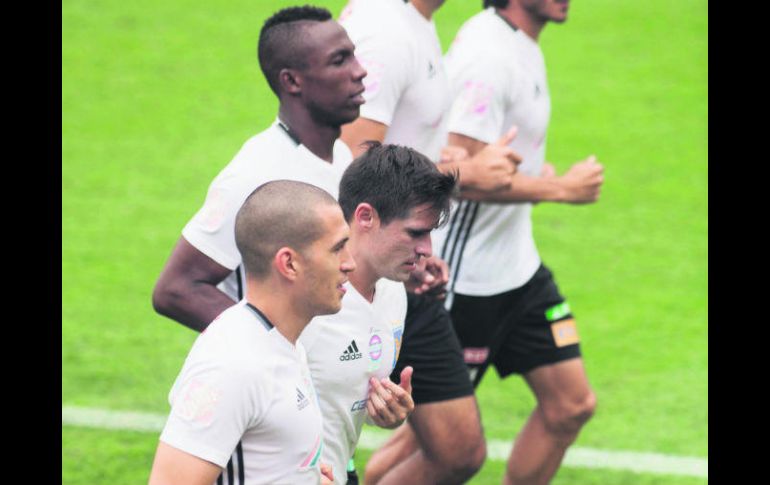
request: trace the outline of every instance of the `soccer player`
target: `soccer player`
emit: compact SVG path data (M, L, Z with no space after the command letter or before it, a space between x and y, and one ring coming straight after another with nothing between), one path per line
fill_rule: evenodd
M319 396L324 422L324 449L321 460L332 466L336 484L345 484L348 479L346 467L358 441L365 418L372 424L388 428L399 426L414 407L410 393L411 367L405 367L400 374L400 387L388 378L398 358L406 311L406 293L403 282L407 282L419 261L431 255L431 232L448 214L451 198L456 182L454 175L441 173L429 159L414 150L401 146L384 145L372 147L349 166L340 181L339 200L350 226L349 249L358 267L351 275L340 313L316 318L299 339L308 351L310 368Z
M511 123L520 129L511 147L524 157L510 189L491 194L463 193L467 200L457 206L450 223L434 240L437 253L452 256L449 304L455 329L463 346L466 359L477 386L488 366L493 364L502 378L515 373L522 375L536 398L536 406L516 438L503 484L547 484L557 471L566 450L595 411L596 398L588 382L581 355L576 325L570 307L559 291L552 274L539 257L532 231L531 210L535 202L585 204L597 201L603 181L603 168L593 156L574 164L562 175L556 175L553 167L545 163L545 142L550 113L550 102L543 55L537 41L547 22L563 23L567 18L568 2L556 0L486 0L487 9L468 20L460 30L445 60L455 97L449 118L450 144L462 146L472 155L497 139Z
M356 155L364 150L363 141L372 140L405 145L414 148L436 162L443 172L458 170L460 190L492 191L505 190L510 184L520 158L507 145L516 133L511 131L469 159L446 155L447 136L446 119L451 101L448 81L443 66L442 53L432 16L444 0L356 0L349 3L340 15L340 20L356 46L356 55L367 70L365 100L360 117L352 123L344 126L341 137ZM415 373L412 382L415 410L408 421L424 447L417 453L407 453L398 444L398 437L406 432L403 427L371 459L367 466L365 483L416 483L461 482L468 479L480 468L486 453L476 400L449 316L441 301L428 295L410 294L403 345L398 364L392 377L396 381L402 366L413 365ZM440 261L427 262L438 283L446 283L448 274Z
M246 297L218 316L196 340L170 393L171 412L161 435L149 481L150 485L211 485L226 467L244 484L299 483L318 483L322 481L319 458L323 447L321 415L302 344L296 341L313 316L335 313L340 310L348 273L356 268L346 246L350 230L334 197L313 185L293 181L274 181L257 188L246 200L234 219L235 243L243 259L247 284ZM327 467L325 484L331 478Z
M204 205L186 225L154 288L153 304L156 311L200 332L215 316L243 297L245 279L242 259L233 239L233 226L235 215L248 194L256 187L271 180L288 179L303 181L320 187L336 197L342 173L352 160L350 150L338 138L341 125L357 118L362 103L363 79L366 73L353 54L354 46L341 26L333 20L328 10L312 7L294 7L281 10L266 21L260 33L258 52L260 64L270 86L279 98L278 118L271 127L248 140L234 158L212 181ZM371 386L372 412L386 415L371 419L378 424L394 426L405 413L411 411L411 397L380 403L375 396L383 391L402 395L398 388L409 387L408 381L399 386L381 379ZM348 351L346 361L341 353L334 356L334 364L356 362L358 344L347 338L338 352ZM383 348L398 337L398 323L392 325L390 336L382 332ZM337 386L358 386L358 381L338 382ZM399 369L399 378L404 371L407 381L411 378L411 369ZM367 355L376 361L375 341L371 341L373 348ZM372 376L387 368L383 363L381 369L371 369ZM228 467L227 478L232 482L232 469ZM355 400L369 400L369 394ZM370 380L365 376L361 376L363 384ZM429 290L430 282L420 287ZM310 354L311 366L315 355ZM360 411L348 408L347 412Z
M200 332L216 315L242 298L244 279L242 261L233 237L233 224L235 215L248 194L255 188L269 180L290 179L313 184L337 197L339 181L344 170L352 160L350 150L338 138L341 125L355 119L364 100L362 80L366 73L353 54L354 46L344 31L325 8L295 7L280 10L266 21L261 31L258 46L259 62L268 83L279 99L278 119L267 129L247 140L235 157L212 181L204 204L186 225L154 288L153 304L156 311Z

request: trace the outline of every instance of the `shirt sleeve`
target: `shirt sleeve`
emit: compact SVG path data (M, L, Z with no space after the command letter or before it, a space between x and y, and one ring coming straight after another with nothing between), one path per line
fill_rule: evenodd
M367 71L367 75L363 80L365 91L363 95L366 102L360 107L360 116L390 126L397 106L405 91L410 86L410 72L416 72L412 68L412 56L405 41L383 30L353 40L356 46L355 54L358 60Z
M164 443L222 467L226 466L233 452L247 429L258 424L267 407L268 399L264 390L267 383L263 377L255 376L253 371L207 363L198 362L182 375L178 383L178 392L173 391L172 409L160 437Z
M221 265L233 271L241 263L241 257L235 243L234 230L235 218L248 193L242 186L242 182L236 179L233 174L222 172L210 185L203 205L183 229L182 234L189 243Z
M445 58L453 94L453 100L449 115L448 126L449 131L470 137L486 143L493 143L508 127L503 126L512 88L510 77L494 58L478 52L472 52L468 45L457 45Z

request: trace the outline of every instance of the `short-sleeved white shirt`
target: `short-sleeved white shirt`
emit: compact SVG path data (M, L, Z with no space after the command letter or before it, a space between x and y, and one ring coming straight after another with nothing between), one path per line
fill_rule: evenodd
M259 186L270 181L284 179L306 182L324 189L336 199L338 195L338 184L344 171L352 160L352 155L346 144L338 139L333 147L333 164L320 159L303 145L296 143L276 121L271 127L247 140L235 157L211 182L204 204L183 229L182 234L189 243L221 265L234 271L218 287L236 301L240 300L245 293L240 282L245 282L240 255L235 243L234 231L235 217L246 198Z
M160 438L162 442L224 468L232 457L234 477L243 472L246 484L317 484L320 480L320 458L323 446L321 415L302 343L291 344L255 310L242 301L223 312L196 340L168 396L172 409Z
M442 50L433 21L422 16L411 3L405 3L401 0L351 0L340 15L340 22L356 47L355 54L368 73L364 79L365 91L363 95L366 101L361 107L360 116L389 126L383 142L408 146L436 161L447 141L446 118L450 102L448 82L442 59Z
M347 479L346 467L358 441L363 424L367 417L366 403L369 389L368 378L375 377L381 379L390 375L398 357L406 312L406 292L403 284L382 278L376 284L373 302L369 302L349 283L345 285L347 292L343 298L341 311L337 314L315 317L302 333L299 339L307 351L309 367L319 396L320 405L324 419L324 447L321 462L332 465L335 483L345 484Z
M546 134L550 113L550 102L543 55L538 44L519 29L515 29L490 7L473 16L461 27L445 59L454 98L448 122L448 130L492 144L513 125L518 125L518 133L510 146L524 158L518 171L531 176L538 176L544 161ZM541 262L532 233L531 203L497 204L464 201L454 205L450 223L434 232L434 252L451 261L450 268L456 277L452 289L457 293L478 296L488 296L520 287L533 276Z

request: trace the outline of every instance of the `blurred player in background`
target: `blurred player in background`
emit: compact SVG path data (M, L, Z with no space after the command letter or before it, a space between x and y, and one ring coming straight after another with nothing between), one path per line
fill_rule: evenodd
M245 297L218 316L196 340L169 395L172 409L161 435L149 481L150 485L211 485L228 468L231 478L237 475L241 484L276 483L330 483L330 471L326 466L322 480L320 458L323 446L321 413L302 344L296 341L313 316L334 313L340 310L348 273L356 268L346 246L350 230L334 197L313 185L293 181L274 181L261 186L246 199L235 219L235 240L243 259L248 287Z
M435 251L449 260L451 276L447 303L476 386L489 365L494 365L502 378L514 373L523 375L538 403L516 438L503 484L546 484L553 478L569 445L577 438L579 431L595 412L596 398L589 385L583 363L575 321L548 268L541 261L532 234L531 210L534 203L549 201L574 204L594 203L598 198L603 180L603 168L593 156L574 164L560 177L544 159L550 104L544 59L537 41L547 22L565 22L569 2L557 0L486 0L487 9L468 20L459 31L445 60L454 98L448 122L450 144L463 147L471 156L497 140L512 123L519 128L511 147L524 158L509 189L490 194L470 190L463 192L466 199L454 208L451 223L435 237Z

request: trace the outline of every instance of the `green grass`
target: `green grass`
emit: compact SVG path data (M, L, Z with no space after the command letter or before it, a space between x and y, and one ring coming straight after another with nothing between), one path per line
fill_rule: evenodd
M606 181L599 204L584 207L541 205L534 210L536 238L545 263L551 267L577 318L589 378L599 398L598 412L576 441L578 446L708 457L707 346L708 225L707 182L707 4L705 0L633 2L586 0L573 4L567 24L549 26L540 38L547 60L553 109L547 157L560 170L594 152L606 168ZM277 104L260 73L254 52L261 22L275 10L297 2L207 2L138 0L134 2L66 0L62 6L62 404L166 413L166 395L196 334L153 313L150 302L151 289L184 224L201 205L209 182L249 136L264 128L274 118ZM145 484L158 434L62 428L62 482L68 484ZM478 391L485 429L489 438L512 439L531 410L533 399L520 377L501 381L490 371ZM563 467L553 483L669 484L703 483L707 480ZM477 10L479 2L450 0L437 13L436 22L445 48L464 19ZM503 462L488 462L472 483L499 483ZM337 15L344 2L323 1ZM362 451L357 457L361 467L369 454Z

